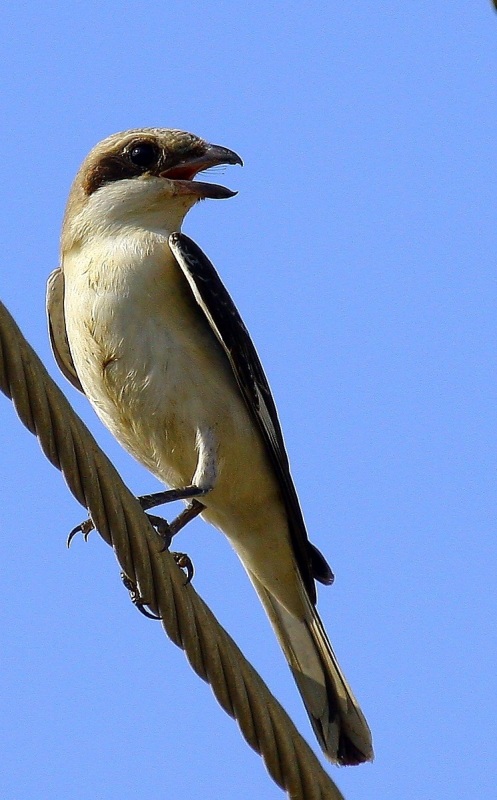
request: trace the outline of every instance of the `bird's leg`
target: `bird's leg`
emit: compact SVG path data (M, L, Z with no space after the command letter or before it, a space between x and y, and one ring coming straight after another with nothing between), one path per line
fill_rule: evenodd
M143 510L147 510L158 506L179 500L184 500L200 496L206 493L206 490L193 484L188 486L180 488L170 489L138 497L140 503Z
M153 525L164 542L163 551L169 548L173 537L177 533L190 521L200 514L205 507L202 503L194 499L171 523L167 523L163 518L148 514L147 515L152 525ZM180 568L186 570L187 583L191 582L194 574L194 569L192 561L187 554L178 552L171 552L171 554Z
M205 507L201 502L194 499L168 526L167 534L169 539L169 543L164 541L164 550L169 547L173 536L181 530L190 521L200 514ZM194 574L194 569L193 564L190 558L187 554L179 552L171 552L177 564L181 569L186 569L187 583L191 582Z
M196 436L196 447L198 454L197 466L191 484L182 488L168 490L139 498L143 508L146 509L175 500L202 497L212 490L215 484L217 473L217 450L214 435L211 428L202 429L198 428ZM202 512L206 505L194 498L186 509L177 516L167 527L159 526L152 522L163 539L165 544L165 549L169 548L173 536L180 530L192 519ZM177 559L177 563L182 562L179 566L186 567L188 575L193 575L193 567L188 557L184 554L174 554ZM153 518L157 520L161 518Z
M197 430L196 439L196 447L198 454L197 466L191 484L184 487L170 489L138 497L144 511L174 501L201 497L207 494L214 487L217 476L217 450L214 435L211 428ZM188 518L178 529L184 526L189 520ZM195 517L201 509L196 511ZM183 515L179 515L178 519Z
M146 514L150 521L161 537L167 544L169 548L173 536L186 526L188 522L200 514L205 507L201 502L194 500L169 523L164 518L150 514ZM170 498L169 494L169 490L165 491L138 497L141 506L144 511L150 508L173 501L177 499L184 499L176 496ZM85 541L87 541L90 533L95 527L92 518L88 518L70 531L68 536L67 545L69 547L75 535L82 533ZM182 493L181 489L170 491L175 493ZM197 487L187 487L188 489Z
M204 431L198 430L196 438L196 447L199 455L196 469L191 485L182 489L175 489L144 496L139 499L144 510L158 505L176 500L205 495L213 488L217 475L217 453L213 433L210 428ZM205 507L200 501L193 499L191 503L169 524L163 518L147 515L163 540L167 538L165 548L169 546L173 536L191 520L200 514ZM155 614L151 614L146 608L135 584L126 576L122 572L121 577L125 586L128 590L132 601L143 615L153 619L160 619ZM186 554L178 553L172 553L178 566L186 571L186 585L191 581L194 571L192 562ZM89 535L84 532L85 538Z
M163 550L167 549L174 535L186 525L191 520L200 514L205 507L203 504L194 499L170 524L162 518L147 514L148 518L163 540L168 539L169 544L165 544ZM129 592L131 600L141 613L148 618L157 620L161 618L146 609L146 604L142 602L137 586L125 573L121 572L121 579L125 587ZM176 552L170 552L179 568L186 570L186 580L185 585L191 582L194 574L194 569L192 561L187 554ZM151 498L155 495L149 495L145 497ZM84 535L86 540L88 534Z
M204 504L194 498L189 505L169 524L169 531L171 538L177 534L181 530L193 519L199 515L205 508Z
M198 428L196 436L196 447L198 454L197 467L191 484L185 487L170 489L138 497L141 506L144 511L157 506L171 502L193 498L191 503L170 523L158 516L147 514L150 521L164 542L164 549L168 549L174 536L193 519L201 513L206 506L194 498L206 495L214 487L217 475L217 449L214 435L211 428L202 429ZM75 535L81 532L86 542L90 533L95 527L92 520L90 517L70 531L67 541L68 548ZM189 581L193 575L193 566L187 555L180 553L173 553L174 557L182 568L186 568Z
M211 428L204 431L197 430L196 446L199 456L196 470L191 484L184 487L170 489L138 497L141 506L144 511L167 503L194 498L182 512L170 523L156 515L147 514L150 521L165 543L164 549L168 549L174 536L193 519L201 513L206 505L195 499L206 494L213 488L217 474L216 451ZM81 530L86 539L93 526L91 520L87 520L71 532L70 537ZM178 555L184 557L184 553Z

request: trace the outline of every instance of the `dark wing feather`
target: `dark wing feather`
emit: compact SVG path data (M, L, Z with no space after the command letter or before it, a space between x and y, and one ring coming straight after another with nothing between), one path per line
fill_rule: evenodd
M261 433L280 485L283 498L287 511L292 542L297 562L310 598L315 602L316 595L313 577L326 584L333 582L333 575L322 554L309 542L299 502L290 471L288 458L274 400L258 355L247 330L229 294L214 267L195 242L182 233L173 233L169 239L170 247L189 284L195 298L227 356L239 387L248 408Z
M50 274L47 283L46 304L50 339L55 359L61 371L67 379L75 388L84 393L73 362L67 337L64 312L64 277L60 266Z

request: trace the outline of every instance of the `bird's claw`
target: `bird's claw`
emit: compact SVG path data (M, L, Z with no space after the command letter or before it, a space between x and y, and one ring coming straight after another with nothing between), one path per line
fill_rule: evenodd
M147 514L149 520L161 539L163 544L160 552L164 552L169 549L175 532L171 528L169 524L164 518L149 514ZM121 573L121 578L124 585L128 590L133 603L143 615L151 619L158 620L162 618L147 610L146 605L143 601L134 582L123 573ZM180 569L185 571L186 578L185 585L188 585L192 581L194 574L194 566L189 556L185 553L171 552L171 554ZM72 540L78 533L82 533L85 542L87 541L90 533L95 527L90 517L71 530L67 539L67 547L70 547Z
M161 553L169 549L175 532L168 522L161 517L153 515L147 514L148 518L163 542ZM186 580L185 585L189 584L193 578L194 574L194 566L189 556L184 553L170 552L179 568L185 571L186 575Z
M161 620L161 617L150 611L146 608L146 604L140 594L137 585L122 571L120 575L124 586L128 591L132 602L140 612L146 617L153 620ZM194 573L193 563L188 555L183 553L171 552L172 555L178 567L186 572L186 578L185 585L188 585L192 580Z
M186 578L185 585L187 585L192 581L194 574L194 568L193 563L189 556L185 553L171 552L171 556L172 555L177 565L180 569L184 570L186 574Z
M128 591L132 602L140 612L147 618L160 621L161 617L148 610L140 595L136 584L123 572L121 572L121 579L125 587Z
M94 528L94 524L90 517L84 521L71 530L67 538L66 544L69 549L73 539L78 533L82 533L85 543L88 539L89 535Z
M161 517L149 514L146 515L156 531L161 538L164 544L162 551L169 549L173 536L168 522ZM67 547L69 548L74 538L77 534L82 533L85 542L88 541L89 534L96 528L91 518L88 518L71 530L66 541Z

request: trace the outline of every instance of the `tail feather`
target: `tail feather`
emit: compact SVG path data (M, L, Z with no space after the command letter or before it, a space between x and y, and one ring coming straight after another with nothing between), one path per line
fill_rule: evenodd
M373 760L373 753L371 733L365 718L342 672L318 614L309 599L306 618L301 620L292 615L252 574L251 578L275 630L299 690L316 736L323 751L332 762L342 765L353 765Z

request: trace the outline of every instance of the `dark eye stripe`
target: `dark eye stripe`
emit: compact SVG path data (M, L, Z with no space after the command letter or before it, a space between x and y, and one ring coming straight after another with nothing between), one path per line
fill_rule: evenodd
M143 170L118 156L108 156L97 163L89 170L83 185L83 189L86 195L90 195L106 184L120 180L134 177L142 173Z
M157 170L160 157L160 152L158 148L153 142L145 141L137 141L127 145L125 149L102 158L88 172L83 188L85 194L89 196L106 184L139 176L145 172Z

